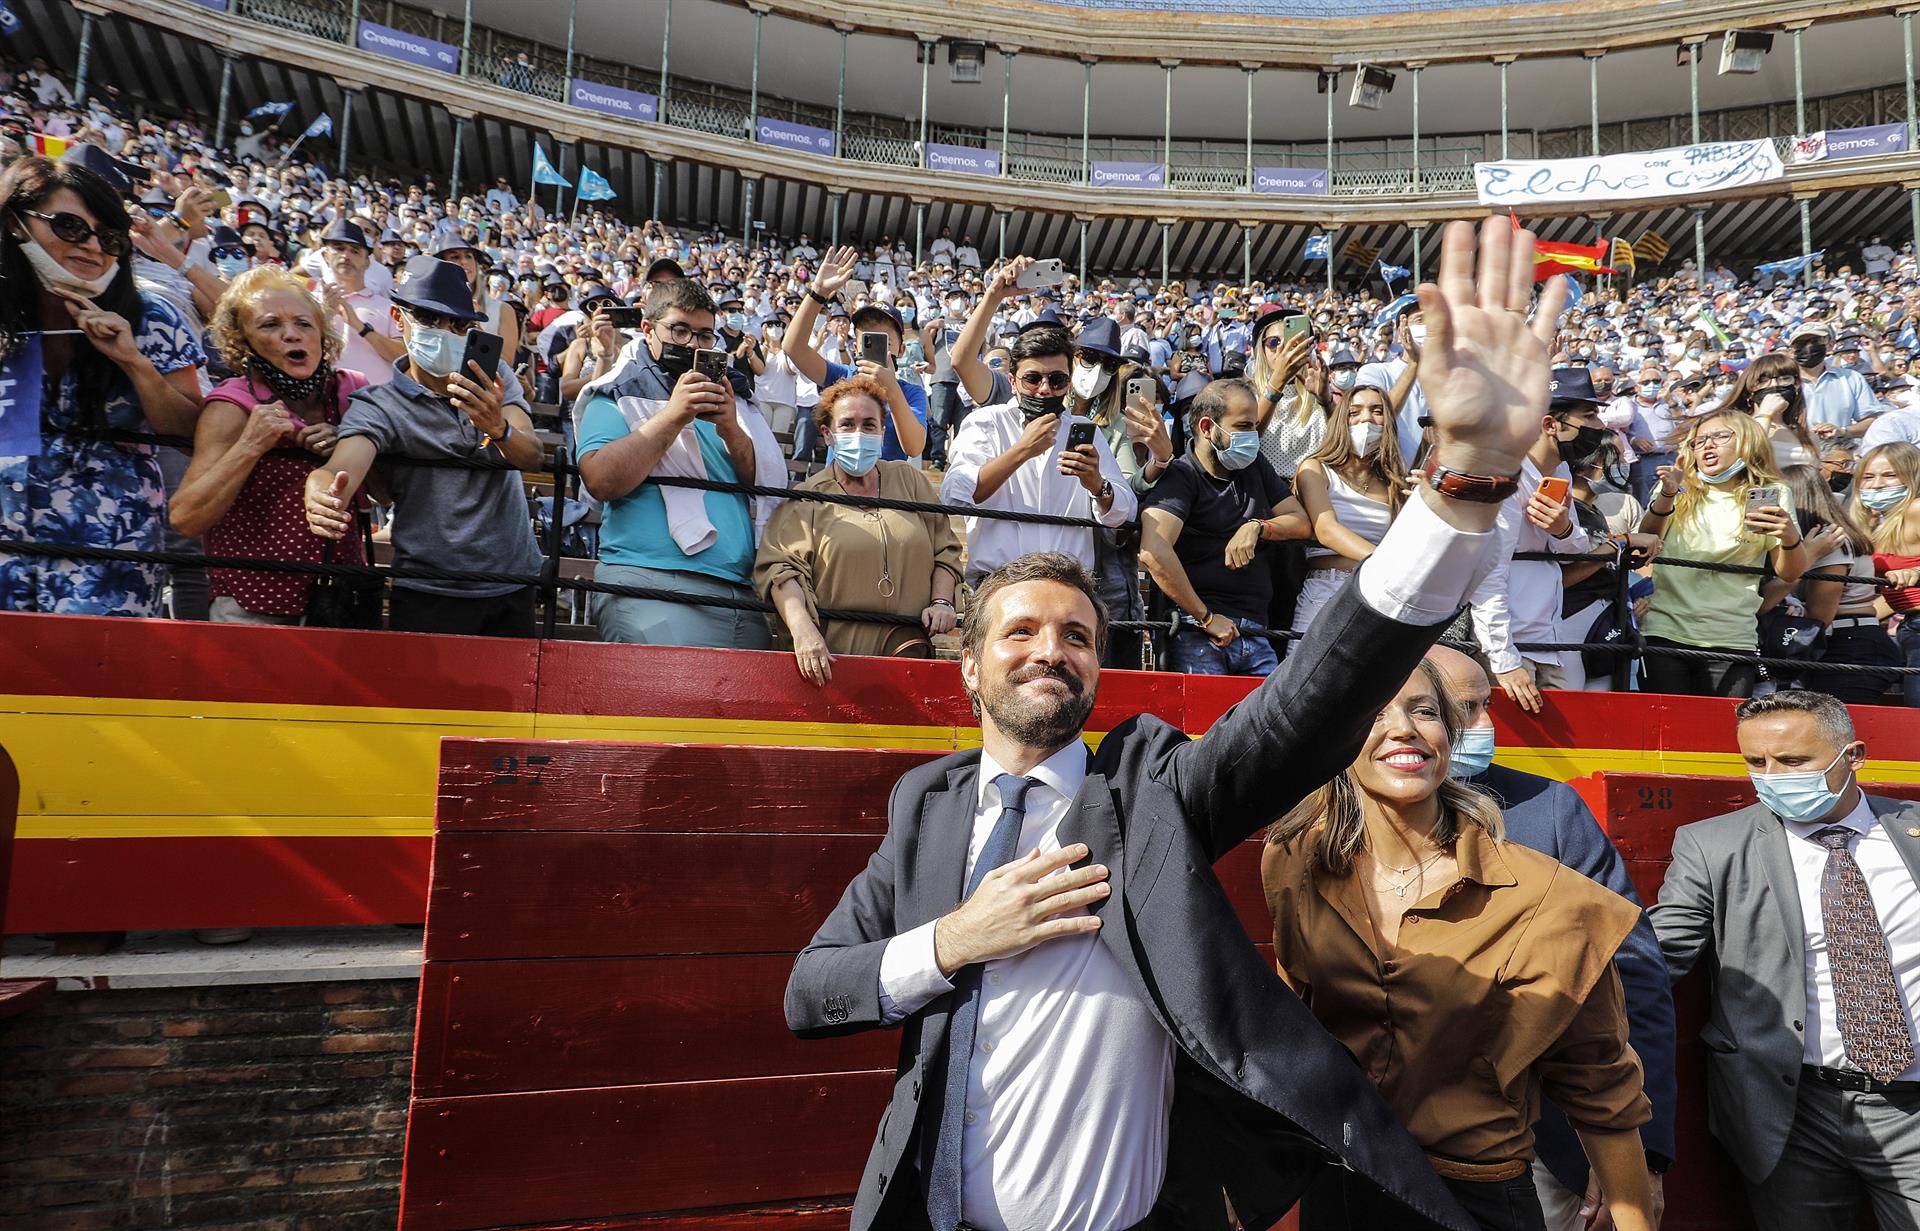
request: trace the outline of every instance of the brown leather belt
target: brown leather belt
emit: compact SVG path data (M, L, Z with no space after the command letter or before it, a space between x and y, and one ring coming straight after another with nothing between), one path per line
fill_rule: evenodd
M1521 1160L1511 1160L1495 1163L1470 1163L1428 1154L1429 1161L1438 1175L1445 1179L1473 1182L1492 1182L1510 1180L1525 1174L1529 1169L1528 1164Z

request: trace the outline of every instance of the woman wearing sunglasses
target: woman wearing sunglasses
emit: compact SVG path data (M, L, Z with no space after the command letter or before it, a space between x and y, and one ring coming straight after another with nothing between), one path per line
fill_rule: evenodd
M0 534L42 542L151 551L162 548L167 497L155 446L101 438L106 431L192 435L199 412L201 349L176 308L136 289L130 266L130 220L118 196L101 178L82 168L28 156L15 161L0 178L0 346L0 360L19 372L18 350L38 346L44 375L37 455L0 459ZM164 568L154 564L0 555L0 610L158 617Z
M1287 338L1285 321L1305 315L1298 310L1276 307L1264 311L1254 323L1250 380L1258 396L1261 419L1261 454L1291 483L1301 462L1315 451L1328 434L1331 416L1326 391L1326 376L1315 355L1313 333L1304 329Z
M1640 530L1663 536L1663 557L1753 567L1768 562L1781 582L1792 584L1806 571L1810 554L1794 521L1792 496L1776 466L1768 432L1752 417L1739 411L1717 410L1694 422L1673 467L1662 467ZM1756 653L1761 578L1758 574L1716 572L1657 562L1654 567L1655 588L1643 625L1648 645L1724 651L1749 655ZM1645 689L1653 692L1734 697L1748 697L1757 677L1753 664L1727 660L1697 660L1650 653L1645 661Z

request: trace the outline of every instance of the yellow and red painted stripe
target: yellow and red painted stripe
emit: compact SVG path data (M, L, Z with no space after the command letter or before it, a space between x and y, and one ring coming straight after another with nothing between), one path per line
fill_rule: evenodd
M952 749L978 742L978 730L951 663L841 659L828 689L805 684L785 655L10 614L0 616L0 740L21 771L20 811L6 932L239 925L419 922L423 913L440 739L449 737ZM1503 763L1566 780L1603 770L1672 774L1740 775L1727 701L1603 694L1555 694L1548 713L1537 718L1499 708ZM1198 734L1253 686L1249 680L1121 673L1106 676L1089 730L1096 736L1132 714L1148 711ZM1858 710L1874 780L1920 783L1920 727L1903 710Z

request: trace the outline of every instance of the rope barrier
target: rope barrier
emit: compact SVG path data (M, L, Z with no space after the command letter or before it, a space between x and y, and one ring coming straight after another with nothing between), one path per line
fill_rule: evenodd
M855 507L1094 529L1124 529L1136 522L1117 527L1089 518L896 499L677 476L652 475L645 482L746 496L804 500ZM116 443L156 444L191 451L191 438L113 429L69 430L48 434L101 439ZM1695 570L1760 577L1772 575L1765 567L1659 556L1651 564ZM382 462L457 469L514 470L509 463L480 456L470 459L413 459L382 455ZM1590 553L1516 552L1512 558L1516 561L1617 563L1616 552ZM1898 588L1885 578L1806 573L1799 580L1825 583L1870 585L1880 588ZM267 455L314 461L314 455L301 449L281 448Z
M563 589L664 602L772 614L777 610L764 600L690 595L671 590L598 581L594 579L528 575L489 570L451 570L428 566L380 566L213 556L197 553L122 549L0 538L0 554L254 571L346 578L466 582ZM1615 655L1735 662L1807 673L1857 673L1920 674L1920 667L1837 663L1814 660L1779 659L1727 651L1618 643L1519 643L1514 647L1521 652L1595 651ZM822 620L918 628L921 619L915 615L824 608L817 615ZM1181 616L1169 621L1110 621L1110 630L1171 635L1183 625L1193 626L1191 619ZM1300 640L1304 633L1253 627L1240 630L1240 636L1262 636L1277 642Z

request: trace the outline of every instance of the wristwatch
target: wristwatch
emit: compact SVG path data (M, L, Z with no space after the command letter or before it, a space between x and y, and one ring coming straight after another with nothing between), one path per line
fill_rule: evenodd
M483 433L478 447L483 450L491 445L506 443L513 437L513 424L508 422L500 436L496 438L489 434Z
M806 292L807 296L824 308L831 308L836 301L833 299L821 294L810 287Z
M1444 496L1469 502L1493 504L1501 503L1517 491L1519 474L1500 476L1476 475L1437 466L1431 471L1428 482L1434 490Z
M1103 479L1101 487L1095 494L1094 499L1096 503L1102 500L1110 498L1114 490L1110 480Z
M363 338L369 335L373 331L371 326L363 320L359 325L357 332L359 336Z

